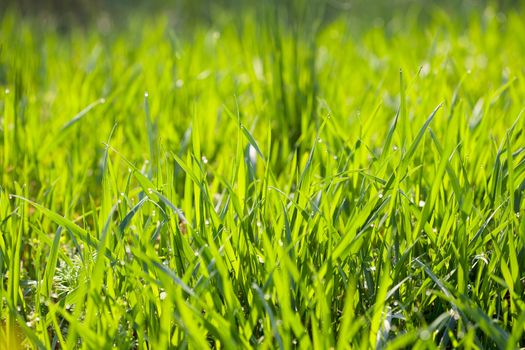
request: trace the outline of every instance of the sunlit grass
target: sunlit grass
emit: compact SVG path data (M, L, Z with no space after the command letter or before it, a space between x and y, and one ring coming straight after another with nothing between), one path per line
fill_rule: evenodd
M291 24L267 7L238 19L224 12L213 23L184 29L167 17L132 16L122 27L96 24L61 31L52 24L7 13L0 19L0 232L0 337L20 337L19 345L43 348L250 348L399 348L412 347L513 348L525 345L525 229L523 195L525 189L524 82L525 24L519 11L500 13L490 7L461 20L436 8L427 23L399 15L387 22L377 20L354 28L353 13L326 23L317 20L317 8L311 8Z

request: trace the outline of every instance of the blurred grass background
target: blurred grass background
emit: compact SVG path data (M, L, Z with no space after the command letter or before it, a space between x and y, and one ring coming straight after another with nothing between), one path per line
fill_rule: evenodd
M328 21L340 15L350 15L356 23L359 19L368 24L370 19L387 19L395 16L412 15L416 13L423 19L437 7L441 8L451 15L465 19L465 15L474 11L481 11L489 5L496 7L496 10L505 11L522 5L524 1L514 0L467 0L463 1L449 0L432 0L428 1L408 0L289 0L282 1L276 0L263 1L243 0L153 0L147 1L139 0L4 0L0 2L0 11L4 12L10 10L26 16L34 16L55 21L65 28L72 25L84 24L100 19L101 14L108 16L112 21L117 23L133 12L138 12L145 16L161 12L173 16L182 24L186 26L204 22L212 23L218 19L222 13L227 12L237 16L247 12L259 10L261 6L270 6L280 11L284 11L289 21L297 20L305 15L305 9L322 7L322 11L315 14L322 17L323 21Z

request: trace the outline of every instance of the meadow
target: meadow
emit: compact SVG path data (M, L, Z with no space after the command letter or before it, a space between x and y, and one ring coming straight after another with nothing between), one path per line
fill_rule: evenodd
M213 18L193 23L168 13L128 13L117 21L105 12L83 24L63 26L50 17L24 16L16 11L0 12L0 349L90 349L243 348L280 349L415 348L513 349L525 346L525 115L525 15L520 7L500 7L497 2L458 11L442 6L410 7L368 17L352 9L327 9L325 1L289 1L282 5L264 5L239 12L216 8Z

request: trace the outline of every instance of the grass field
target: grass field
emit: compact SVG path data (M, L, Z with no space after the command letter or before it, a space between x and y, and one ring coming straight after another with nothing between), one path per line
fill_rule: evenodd
M185 26L171 15L134 13L116 23L105 14L85 24L64 29L51 20L5 12L0 17L0 350L30 347L53 349L277 348L486 348L513 349L525 346L525 115L525 24L520 7L499 11L496 4L459 13L434 7L422 13L415 8L369 19L352 10L322 17L324 6L319 1L304 7L291 2L287 11L266 6L244 11L242 16L219 10L212 20Z

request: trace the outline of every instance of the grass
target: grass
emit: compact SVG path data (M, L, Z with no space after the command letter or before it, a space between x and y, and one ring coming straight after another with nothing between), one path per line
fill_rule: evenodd
M167 16L132 16L119 26L102 17L91 24L65 30L52 23L7 12L0 18L0 179L0 348L263 348L515 348L525 346L525 225L524 216L525 164L524 106L525 88L525 25L520 8L499 13L494 6L470 11L464 19L434 7L426 20L414 11L367 23L354 12L322 22L322 5L287 9L291 11L308 10L289 20L269 7L237 17L222 11L212 22L183 28Z

